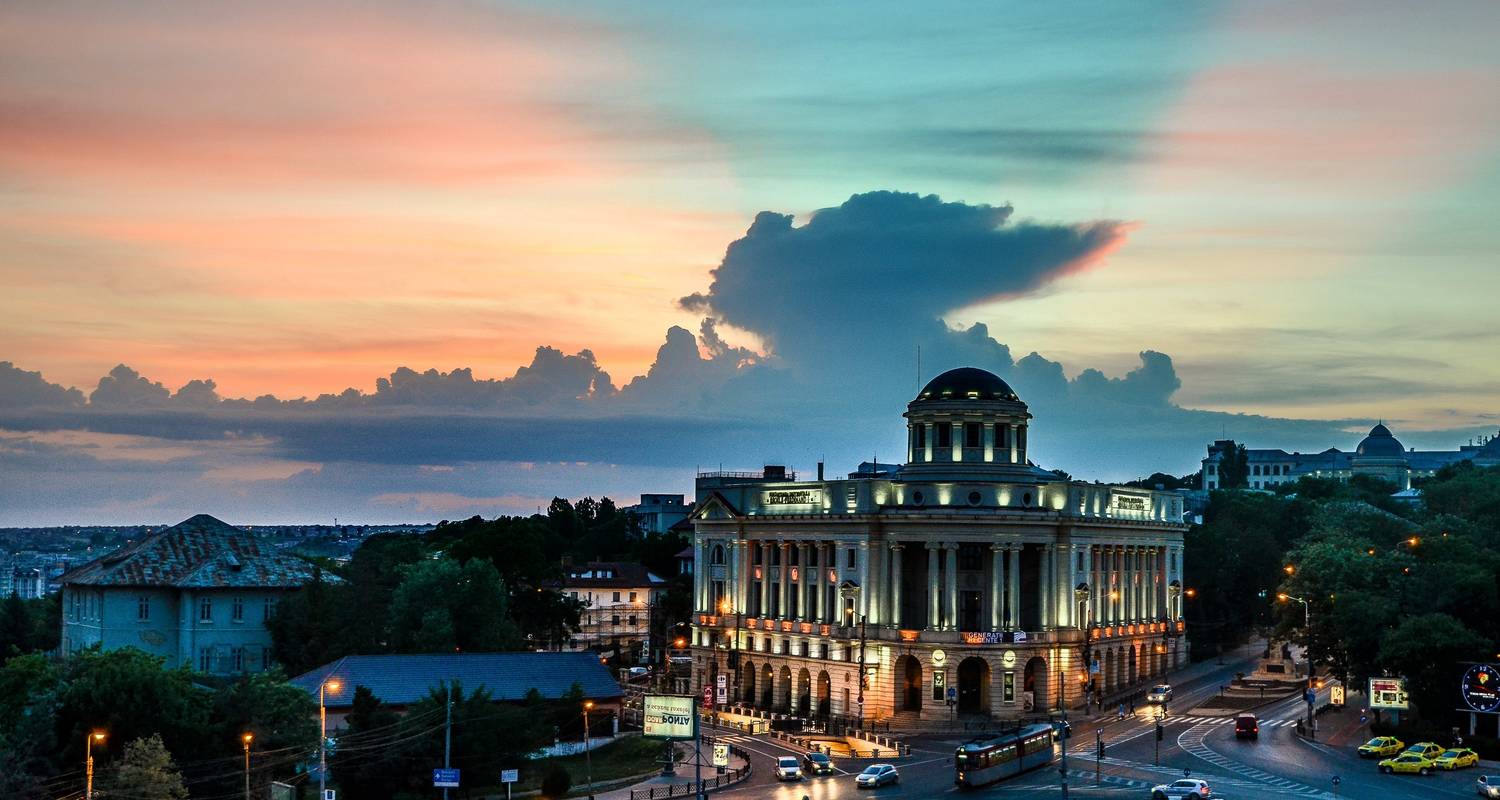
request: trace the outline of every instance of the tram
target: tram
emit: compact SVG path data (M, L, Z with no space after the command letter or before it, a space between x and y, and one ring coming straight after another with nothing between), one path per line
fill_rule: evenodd
M955 756L956 777L954 782L961 788L972 788L986 785L1051 763L1055 758L1053 725L1047 724L1030 724L1012 732L1001 734L992 738L971 741L957 748Z

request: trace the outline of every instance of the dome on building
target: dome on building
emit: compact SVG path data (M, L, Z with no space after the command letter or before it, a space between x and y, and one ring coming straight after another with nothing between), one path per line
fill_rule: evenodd
M1361 441L1356 450L1356 455L1361 457L1376 458L1405 458L1405 448L1392 434L1387 427L1382 424L1377 424L1370 431L1366 438Z
M946 371L932 379L922 388L914 402L941 400L995 400L1016 401L1020 400L1009 385L1002 379L989 371L972 367L963 367Z

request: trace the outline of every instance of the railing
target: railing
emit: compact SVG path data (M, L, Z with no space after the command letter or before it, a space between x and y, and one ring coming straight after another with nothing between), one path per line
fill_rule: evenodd
M795 482L798 474L793 470L786 470L783 475L766 475L764 471L757 472L753 471L714 471L698 472L695 477L699 478L757 479L775 482Z
M748 752L736 745L731 744L729 750L732 757L738 757L744 761L744 766L729 770L724 774L701 779L701 790L706 792L729 786L746 778L752 773L752 763ZM695 796L695 782L689 782L654 786L643 789L631 789L630 800L656 800L663 798ZM713 737L703 736L704 745L712 745Z

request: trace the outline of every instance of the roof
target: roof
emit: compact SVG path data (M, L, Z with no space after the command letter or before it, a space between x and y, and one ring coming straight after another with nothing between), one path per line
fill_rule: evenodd
M664 579L651 573L638 563L628 562L590 562L585 566L571 566L566 568L562 584L566 588L628 588L658 586L666 583Z
M1361 441L1356 449L1356 455L1361 457L1390 458L1402 458L1405 454L1405 449L1384 424L1377 424L1370 431L1366 438Z
M332 708L351 706L355 687L363 685L386 704L409 705L427 697L431 690L449 681L458 681L467 692L483 686L497 702L520 700L534 687L544 699L557 699L565 695L576 682L587 698L618 698L623 692L594 652L566 652L446 653L434 654L350 655L293 678L290 683L316 696L319 686L334 677L343 684L338 692L325 692L325 705Z
M681 560L694 560L696 556L693 546L689 546L684 548L675 555L675 558Z
M1018 397L1005 381L989 371L972 367L962 367L944 372L931 380L922 388L914 402L946 400L996 400L1017 401Z
M61 583L100 586L165 586L185 588L296 588L312 579L315 567L302 559L284 553L262 539L210 516L200 514L150 536L135 544L110 553L67 572L59 578Z

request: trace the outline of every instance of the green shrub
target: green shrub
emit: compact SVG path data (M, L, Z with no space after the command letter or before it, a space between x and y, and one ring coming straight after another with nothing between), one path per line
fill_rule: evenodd
M549 768L540 786L542 795L548 798L562 798L572 786L572 777L566 768L559 764L554 763Z

